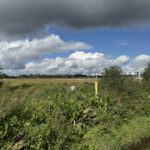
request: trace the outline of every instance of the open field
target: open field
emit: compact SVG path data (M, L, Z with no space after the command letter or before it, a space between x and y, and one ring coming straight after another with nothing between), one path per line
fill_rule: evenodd
M28 84L32 83L30 84L34 83L34 84L38 83L36 84L41 83L45 83L43 84L48 83L71 83L69 84L78 83L93 83L98 79L90 78L75 78L67 79L69 78L64 79L63 77L63 79L53 78L46 78L48 79L44 78L45 79L39 78L40 79L36 78L38 79L4 79L2 80L8 83L17 83L15 84L19 83L17 84L21 83L19 84L26 83L30 83Z
M108 88L105 83L101 80L99 86L99 95L95 97L94 79L8 79L1 82L0 91L0 149L4 150L8 150L12 149L17 150L21 149L46 150L111 150L132 149L141 150L150 148L150 99L149 84L132 79L126 79L122 85L122 89L118 91ZM77 89L73 91L69 88L73 85L77 85Z

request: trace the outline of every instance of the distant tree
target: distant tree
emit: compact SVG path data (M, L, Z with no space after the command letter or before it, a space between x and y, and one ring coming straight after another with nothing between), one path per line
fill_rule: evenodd
M0 79L1 79L1 73L2 75L1 70L2 68L0 66ZM0 80L0 89L3 83L1 80Z
M150 82L150 63L148 63L148 64L144 71L143 75L143 79L146 81Z
M5 78L9 77L4 73L2 71L3 68L0 66L0 79Z
M2 71L1 73L2 67L0 65L0 77L2 73Z
M115 66L111 66L109 67L104 69L103 76L104 85L108 88L111 89L117 90L121 90L123 86L124 77L123 76L123 69L122 71L121 67Z

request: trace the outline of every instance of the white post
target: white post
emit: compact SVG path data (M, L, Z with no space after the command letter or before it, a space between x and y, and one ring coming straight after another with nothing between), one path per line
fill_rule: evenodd
M98 81L95 81L95 94L97 97L98 93Z

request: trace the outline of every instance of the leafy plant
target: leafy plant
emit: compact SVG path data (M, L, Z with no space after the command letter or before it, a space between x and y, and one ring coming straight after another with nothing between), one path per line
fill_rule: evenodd
M118 91L122 90L123 86L122 87L124 79L122 75L123 75L123 72L121 68L117 66L110 66L109 68L105 68L103 75L103 80L104 84L108 89L109 91L109 89L112 90L118 90Z
M143 78L145 81L150 82L150 62L145 69L143 74Z

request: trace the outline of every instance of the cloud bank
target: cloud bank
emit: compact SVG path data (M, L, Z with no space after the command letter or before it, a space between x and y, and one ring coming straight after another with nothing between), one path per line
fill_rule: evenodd
M45 27L45 26L55 24L68 26L72 28L83 29L83 28L104 27L122 27L137 26L149 24L150 20L150 0L0 0L0 33L11 35L25 35L38 30Z
M79 41L75 42L66 42L61 39L58 35L51 35L47 37L42 39L35 39L31 41L27 40L22 40L10 42L5 41L1 42L0 43L0 66L4 67L2 68L13 69L23 69L25 68L25 64L31 61L37 61L43 58L43 57L47 57L50 54L56 52L66 52L72 50L81 50L90 49L91 47L91 46L85 43Z
M140 55L135 58L131 59L128 56L124 55L118 57L113 59L113 58L108 57L104 54L99 52L94 53L90 53L82 51L76 51L71 54L67 57L66 58L60 57L54 58L56 59L45 58L38 62L33 62L33 61L26 64L24 69L20 69L16 70L10 69L4 70L4 72L12 75L25 74L47 74L51 75L60 74L84 74L88 75L97 74L95 73L100 74L103 72L104 68L113 65L117 65L121 67L124 71L124 73L128 74L135 73L138 71L143 72L143 71L146 66L149 61L150 63L150 56L148 55ZM147 59L144 58L146 57Z
M102 73L103 69L111 65L117 65L123 68L126 73L135 72L139 71L142 72L147 63L150 62L150 56L148 55L142 54L132 59L125 55L118 56L117 58L113 58L109 57L103 53L97 52L86 52L86 50L93 48L90 45L80 41L65 41L61 39L58 35L53 34L41 39L25 40L20 40L9 42L6 41L0 42L0 66L5 69L2 71L10 75L29 74L52 74L50 75L57 74L86 74L90 75L94 73ZM62 57L50 58L51 54L58 52L68 52L71 54L66 57Z
M27 64L25 69L24 71L32 73L35 72L39 73L39 70L41 70L43 74L84 74L88 74L90 75L94 73L100 73L103 71L104 67L107 67L111 65L122 65L128 62L129 61L129 57L127 56L121 56L115 59L111 59L107 57L102 53L97 52L95 53L91 53L80 51L78 51L73 53L66 58L59 58L59 57L55 59L45 59L43 60L39 63L31 63Z

